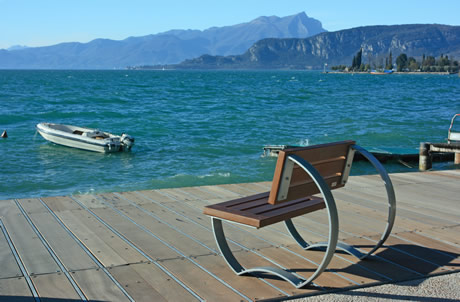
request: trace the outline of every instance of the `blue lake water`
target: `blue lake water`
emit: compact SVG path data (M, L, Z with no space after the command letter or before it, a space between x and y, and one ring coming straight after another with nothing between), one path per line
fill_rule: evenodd
M416 153L421 141L445 142L451 117L460 111L460 80L459 76L421 75L399 75L379 76L364 74L323 74L319 72L293 71L11 71L0 71L0 131L7 130L9 138L0 140L0 199L64 195L78 193L118 191L271 180L276 159L261 157L263 146L267 144L305 145L352 139L365 148L399 150ZM136 144L131 153L101 154L59 146L49 143L36 133L35 127L38 122L64 123L102 129L114 133L126 132L136 138ZM388 165L389 171L406 171L413 170L397 164ZM351 173L372 173L365 165L358 165ZM436 164L434 168L454 168L452 163Z

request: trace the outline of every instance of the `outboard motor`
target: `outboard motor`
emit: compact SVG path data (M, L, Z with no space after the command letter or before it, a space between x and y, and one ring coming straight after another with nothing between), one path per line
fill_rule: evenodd
M123 147L123 150L131 150L131 149L134 144L135 139L129 135L124 133L121 136L120 140Z

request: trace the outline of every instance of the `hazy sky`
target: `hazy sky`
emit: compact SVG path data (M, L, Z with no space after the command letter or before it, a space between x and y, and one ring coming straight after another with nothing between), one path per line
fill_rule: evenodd
M0 0L0 49L15 45L41 46L73 41L87 42L96 38L106 38L119 40L132 36L139 36L158 33L172 29L198 29L203 30L213 26L224 26L247 22L261 16L270 16L274 15L282 17L302 12L322 22L324 28L330 32L359 26L422 23L435 23L453 25L460 25L460 0L433 1L423 0L348 1L340 0L212 0L84 0Z

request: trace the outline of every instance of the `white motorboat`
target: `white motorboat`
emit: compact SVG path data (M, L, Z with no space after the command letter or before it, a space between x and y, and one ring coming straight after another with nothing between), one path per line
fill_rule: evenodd
M127 151L131 149L134 143L134 138L126 134L120 136L94 129L69 125L49 123L39 123L36 127L41 136L47 140L57 144L85 150L105 153L109 153L123 151Z

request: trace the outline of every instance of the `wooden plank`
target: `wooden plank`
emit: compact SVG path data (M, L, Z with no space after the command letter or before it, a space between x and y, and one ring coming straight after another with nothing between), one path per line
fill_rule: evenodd
M186 216L191 220L199 224L205 226L209 230L211 230L211 226L210 219L202 214L202 206L196 207L184 206L182 202L178 201L173 202L169 202L165 205L178 212ZM230 227L226 227L226 234L227 238L231 239L243 245L252 248L261 248L271 246L266 241L256 238L248 236L246 232L236 229L232 226L228 226ZM158 208L152 204L153 205L143 205L143 208L157 212ZM276 234L271 234L271 237L277 238ZM246 231L251 233L252 229L247 229ZM212 232L208 236L213 239ZM234 246L230 243L232 250L234 249ZM160 212L161 214L164 209L159 209ZM181 217L175 219L183 220ZM214 242L213 246L217 249ZM205 202L203 201L194 201L197 202ZM193 203L189 203L189 205L193 205ZM263 235L262 231L259 235ZM236 251L240 248L235 248Z
M91 269L89 270L84 270L76 271L72 272L72 276L83 292L88 299L88 300L105 301L129 301L129 299L103 271L98 269Z
M167 194L167 196L170 196L181 201L186 202L193 200L194 198L188 194L185 193L175 189L162 189L157 191L163 193Z
M59 272L61 271L46 248L37 236L27 221L16 206L15 211L11 210L9 214L2 219L5 225L13 243L18 253L21 258L26 269L30 275Z
M355 188L370 187L384 187L384 183L379 175L378 175L372 174L374 175L364 175L356 177L350 177L345 187L345 188L349 188L351 187Z
M147 190L145 191L139 191L139 193L148 197L158 202L164 203L173 202L177 200L166 195L160 193L161 190Z
M133 193L124 193L123 197L134 203L142 206L142 209L159 217L166 223L170 224L181 231L203 243L207 246L213 248L217 251L215 244L215 240L210 229L209 219L201 219L201 212L190 213L182 210L179 214L188 215L199 215L198 223L193 223L192 219L187 219L180 215L175 213L168 209L152 202L146 203L143 197ZM241 249L235 245L230 244L233 251L235 250ZM170 207L171 203L166 206Z
M148 260L122 239L105 226L89 213L81 210L73 210L71 211L64 211L58 214L63 221L72 231L91 251L96 251L92 253L106 266L112 266L130 263L144 262ZM97 251L102 251L98 253Z
M298 274L307 279L316 269L319 264L314 264L281 248L272 247L259 250L259 252L270 259L272 259L287 269ZM356 284L340 276L329 271L325 271L313 282L321 287L330 288L344 288L357 285ZM302 256L310 260L310 254L317 253L313 251L306 251Z
M411 254L419 258L430 262L440 266L439 270L442 272L446 272L450 270L458 270L460 262L451 256L446 253L440 253L434 248L435 243L430 243L430 246L425 246L413 244L398 238L394 236L390 236L385 243L386 245L391 247ZM371 237L372 239L376 240L380 239L377 237Z
M211 251L190 238L150 216L146 213L132 206L124 206L119 208L121 211L132 219L138 224L145 228L162 240L173 246L187 256L196 256L211 253Z
M450 210L452 202L457 200L454 190L452 193L446 190L438 190L433 186L428 186L425 184L413 184L395 188L396 194L397 202L402 201L411 205L420 205L429 208L435 205L437 210L443 210L447 213L452 213L452 211L459 213L460 211L454 208L451 212ZM386 199L386 191L381 189L377 190L374 188L355 188L348 186L344 189L338 191L351 195L355 194L360 195L368 195L368 197L371 201L379 198ZM449 198L449 194L453 195ZM443 196L440 201L440 197Z
M73 195L73 198L77 200L85 206L90 209L97 208L102 208L106 207L101 200L96 197L95 195L91 194L85 194L83 195ZM78 209L82 209L80 205Z
M254 192L248 189L248 188L241 184L226 184L222 185L219 185L220 188L227 190L233 193L235 193L241 196L242 197L256 194L260 193L269 192L268 190L259 190L258 192Z
M241 194L236 193L228 190L223 186L202 186L204 187L200 187L200 188L216 195L217 196L221 196L219 197L223 200L227 200L234 199L241 197Z
M129 202L128 202L122 198L120 198L117 194L111 193L107 193L103 194L98 194L97 197L98 198L103 201L106 202L107 202L115 206L124 206L129 205Z
M442 171L431 171L430 173L437 175L439 174L445 176L452 177L456 179L460 179L460 171L458 170L444 170Z
M151 263L143 263L141 264L134 264L127 266L114 267L109 269L109 271L135 301L144 301L148 302L153 301L192 301L197 299L193 295L186 290L178 283L155 265Z
M198 238L203 243L217 250L215 243L214 237L211 232L210 220L201 213L202 205L205 201L197 201L200 205L196 207L184 207L183 203L178 201L165 204L173 211L177 211L196 223L186 224L187 220L180 216L178 217L174 214L155 204L142 204L143 208L159 215L163 218L168 218L168 222L172 224L191 236ZM227 238L231 239L251 249L258 249L272 246L265 240L270 240L279 245L291 243L293 239L289 236L280 236L272 231L263 229L255 230L250 228L240 227L230 224L225 224L225 231ZM192 226L197 224L205 227L208 231L204 233L203 228L194 229ZM241 248L229 242L231 249L235 251ZM279 228L285 229L284 225L280 225Z
M429 182L430 183L451 182L455 182L456 180L457 179L453 178L446 176L441 174L443 173L423 172L411 172L407 173L401 173L395 174L395 177L409 181L413 183L425 183Z
M64 197L50 197L42 198L42 200L54 211L52 212L57 212L67 210L72 210L79 209L80 207L77 203L67 196L62 196Z
M398 193L397 198L397 204L398 216L402 216L410 218L414 218L414 220L421 219L428 219L439 222L443 225L458 221L460 218L460 211L453 209L443 211L439 208L433 205L433 199L431 199L431 203L425 204L421 204L418 197L414 196L414 198L404 198L408 196L402 196ZM367 188L363 188L360 192L361 196L368 196L370 203L383 209L386 205L387 197L386 192L377 192L374 190ZM359 200L355 200L358 204ZM423 195L421 191L419 194ZM455 214L456 211L459 214Z
M222 256L218 255L207 255L198 257L197 256L197 261L220 278L224 280L234 288L238 290L253 300L257 300L273 298L281 298L285 297L284 292L290 295L294 295L317 292L319 290L313 288L301 289L297 289L285 281L273 275L260 275L260 279L256 276L251 275L239 276L234 273L227 264ZM247 268L271 266L271 267L275 266L274 264L252 252L244 251L239 251L234 253L234 255L243 266Z
M438 273L444 272L439 266L421 260L399 251L395 249L392 249L386 246L383 246L374 254L378 256L391 261L397 264L407 268L420 274L420 276ZM363 238L346 238L345 242L349 244L354 245L365 251L370 251L376 243Z
M359 212L357 213L348 212L344 215L343 211L339 209L339 216L340 222L339 233L340 239L357 236L378 234L383 232L387 222L377 220L373 220L364 214ZM322 235L324 240L328 234L329 223L327 213L323 210L307 214L309 215L300 216L295 219L295 224L300 228L305 228L310 229L314 232ZM399 229L397 225L393 228L405 231L405 229Z
M77 243L59 224L49 212L47 213L35 213L29 215L34 224L59 258L68 270L78 270L92 268L96 268L97 266L94 262Z
M70 211L64 211L59 213L59 217L72 232L91 252L105 267L129 264L129 262L123 258L109 245L104 240L111 240L108 238L103 239L99 237L95 230L91 229L88 225L82 223L74 213ZM136 260L144 258L137 257ZM113 239L116 239L112 232Z
M117 231L130 240L133 244L151 257L156 260L162 259L177 258L181 256L169 248L157 239L139 229L136 225L117 214L115 211L109 208L92 209L95 214Z
M35 198L30 198L32 199L21 199L18 201L22 204L20 205L27 204L27 207L24 208L27 214L48 212L47 211L42 205L41 205L39 200Z
M164 266L201 297L208 301L240 301L245 299L242 296L225 285L189 261L181 258L179 259L174 259L162 261L160 264Z
M217 202L222 199L221 198L215 194L212 193L206 190L204 190L200 187L189 187L185 188L180 188L180 190L192 196L196 199L209 200L207 201L214 202L212 201Z
M6 239L0 227L0 279L4 278L19 277L23 275L18 265Z
M424 236L424 232L404 232L402 233L397 233L397 236L410 241L414 242L423 246L430 247L434 248L444 253L446 253L454 257L459 257L460 253L460 247L459 247L436 240L436 238L429 236L431 237Z
M13 215L17 214L18 212L17 206L13 200L0 200L0 218L9 216L10 214Z
M15 301L26 302L34 302L35 300L31 292L25 279L21 277L22 278L12 278L0 279L0 301L6 301L4 302L12 301L17 302Z
M388 206L384 203L377 205L372 202L368 202L365 196L364 197L359 193L355 193L350 195L340 192L338 200L346 199L348 203L344 206L337 202L340 211L339 215L348 215L349 210L356 213L360 213L363 221L370 220L370 227L378 222L386 223L388 212ZM413 220L414 216L408 218L403 216L397 215L396 222L396 226L405 230L413 230L417 228L422 229L431 228L434 226L439 225L440 222L423 220ZM379 207L382 210L378 211ZM359 198L359 205L357 201Z
M81 299L65 275L61 273L54 273L52 274L36 275L32 277L32 281L34 284L39 296L40 297L45 300L50 299L82 300Z
M244 195L249 195L261 193L270 190L271 181L270 183L266 182L263 183L266 185L261 185L257 183L244 183L234 184L228 187L229 190L233 191L233 188L238 187L236 188L244 189L247 193Z
M449 226L447 227L437 228L422 230L417 230L417 233L419 233L449 244L455 246L456 248L460 248L460 239L458 235L460 232L460 226Z
M200 239L200 241L217 250L217 248L212 230L211 221L208 217L204 216L198 209L188 208L186 213L185 213L188 218L198 224L207 229L207 231L205 231L200 227L193 233L194 228L187 228L188 225L183 225L175 224L182 230L190 235L195 237ZM247 232L242 231L234 225L225 223L224 225L226 237L240 244L247 247L256 249L270 246L267 242L248 236ZM233 251L239 250L242 248L230 242L228 243ZM150 209L156 207L153 205L151 206L145 206L146 209ZM179 209L179 206L171 209ZM251 230L247 228L243 228L247 231ZM172 204L168 204L168 206L173 206ZM179 219L184 220L181 216ZM196 234L200 234L198 238L197 236Z
M358 284L373 284L387 281L392 279L385 277L371 270L367 270L361 265L356 265L356 263L360 261L356 259L353 261L347 261L346 258L341 257L344 253L339 251L334 255L327 269L331 271L336 272L345 277L352 280ZM308 258L317 263L321 263L324 253L320 251L306 251L297 244L292 244L285 247L289 249L289 250L297 253L301 255L308 255Z

